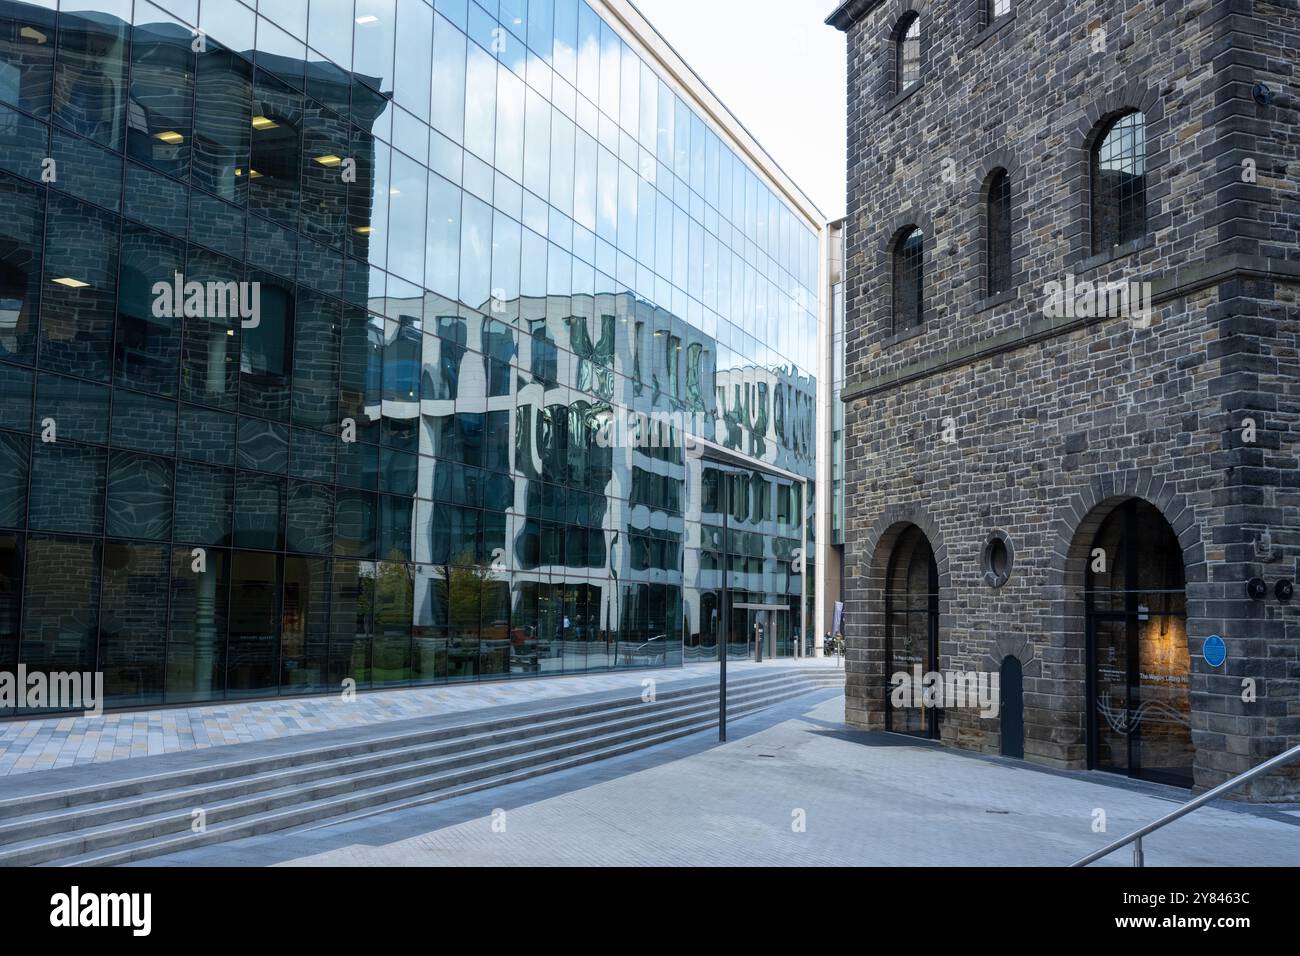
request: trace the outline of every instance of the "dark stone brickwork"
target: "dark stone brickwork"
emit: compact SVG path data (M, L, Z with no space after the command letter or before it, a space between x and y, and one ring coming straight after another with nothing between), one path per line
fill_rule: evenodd
M1300 126L1300 8L1294 0L1083 0L1015 3L1012 15L987 24L982 2L847 2L830 21L848 32L849 214L846 224L846 553L847 721L856 727L883 728L887 686L883 587L892 543L910 522L925 531L935 551L940 575L940 670L989 670L1010 653L1025 662L1025 757L1062 769L1087 767L1086 647L1082 593L1091 537L1118 501L1137 496L1159 507L1179 538L1186 570L1195 784L1208 788L1300 742L1300 607L1273 597L1273 582L1296 577L1300 558L1300 481L1294 444L1300 427ZM1147 115L1147 234L1116 254L1095 256L1091 247L1089 149L1109 119L1134 108ZM1044 314L1045 287L1071 274L1080 280L1151 282L1154 304L1148 327L1126 316L1053 320ZM983 205L988 175L1001 166L1012 175L1013 264L1011 292L987 296ZM917 332L892 327L890 243L910 224L925 228L924 322ZM892 35L910 9L922 16L923 81L902 94L895 89ZM945 743L998 753L999 722L952 710L941 721ZM1016 563L1005 586L992 589L981 579L980 550L1000 530L1012 541ZM1246 796L1264 800L1300 795L1300 766L1251 786ZM1200 658L1205 638L1216 632L1228 643L1227 663L1213 670ZM1257 576L1269 582L1268 600L1249 600L1244 583ZM1251 94L1256 83L1267 83L1276 98L1262 106ZM1242 422L1258 422L1257 442L1243 443ZM1258 700L1242 701L1244 678L1255 680ZM957 441L942 441L945 418L957 426Z

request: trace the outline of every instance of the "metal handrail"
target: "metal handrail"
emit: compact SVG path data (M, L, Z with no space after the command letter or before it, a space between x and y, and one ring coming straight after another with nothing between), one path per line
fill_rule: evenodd
M1134 844L1134 867L1144 867L1144 856L1142 846L1142 838L1221 796L1274 769L1300 759L1300 744L1234 777L1184 804L1177 809L1116 841L1072 863L1070 867L1083 867L1130 843Z

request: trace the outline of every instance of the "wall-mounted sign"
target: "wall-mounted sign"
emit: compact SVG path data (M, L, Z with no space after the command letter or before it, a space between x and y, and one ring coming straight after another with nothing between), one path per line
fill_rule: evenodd
M1222 637L1216 634L1210 636L1205 640L1203 648L1203 657L1207 664L1216 668L1223 664L1227 657L1226 645Z

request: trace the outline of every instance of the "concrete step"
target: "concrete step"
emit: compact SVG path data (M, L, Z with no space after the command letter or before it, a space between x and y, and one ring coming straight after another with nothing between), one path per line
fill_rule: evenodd
M457 738L472 734L530 726L539 720L602 714L616 709L630 709L642 706L638 693L567 706L548 701L527 712L486 719L463 715L463 720L430 729L391 733L379 728L375 734L344 742L305 746L267 756L229 760L215 759L213 763L176 770L130 777L123 780L0 799L0 820L22 817L179 787L242 777L301 764L315 763L389 749ZM703 681L700 685L661 691L656 698L662 702L716 691L716 686ZM790 671L728 681L730 687L766 685L790 678Z
M392 780L414 775L435 760L448 768L481 759L483 753L506 755L527 752L530 748L583 739L598 726L608 731L634 727L645 719L650 706L657 720L716 707L716 692L697 689L684 693L665 695L649 706L637 699L606 704L602 709L571 715L570 708L514 720L507 726L480 732L478 724L455 728L460 736L428 742L419 734L385 737L375 743L383 745L351 757L328 753L308 763L295 763L281 770L279 759L252 765L257 769L241 777L224 777L212 782L197 782L182 775L162 788L155 777L153 789L145 793L46 813L24 815L0 823L0 863L9 851L30 848L42 837L91 836L88 832L117 821L141 821L168 810L183 810L187 815L198 807L222 806L223 813L234 816L240 806L249 806L248 813L260 809L254 802L237 800L260 792L288 790L339 776L353 782L381 777ZM733 693L757 694L785 685L784 681L764 680L740 685Z
M9 812L0 824L0 865L127 861L301 824L394 803L428 800L431 795L495 785L494 778L521 778L581 763L607 751L620 753L716 725L716 687L694 686L660 693L654 704L620 698L411 733L377 736L365 740L142 777L99 788L79 788L27 801L26 813ZM842 686L842 672L782 672L728 683L729 714L745 714L820 688ZM206 815L206 833L191 833L192 811L201 807ZM31 812L34 803L56 809ZM101 798L95 801L86 791L95 789Z
M530 758L494 762L455 774L435 774L400 783L370 788L340 796L313 800L224 823L210 823L203 834L187 832L159 836L104 851L92 851L51 862L61 865L117 865L236 839L337 818L347 819L444 800L452 797L523 780L639 750L716 727L716 708L711 716L651 726L640 732L599 738L594 743L539 752ZM764 700L728 707L729 721L822 688L806 686L784 691ZM822 687L836 687L829 682Z
M339 821L430 803L579 766L654 746L717 726L716 710L713 715L667 728L655 727L653 733L629 735L629 739L603 742L603 746L572 748L565 754L543 753L512 768L509 764L485 766L460 778L436 775L331 798L311 801L226 823L210 824L204 834L183 833L160 836L105 851L93 851L51 862L67 866L100 866L117 865L326 820ZM802 687L785 691L765 701L728 708L729 722L820 688Z

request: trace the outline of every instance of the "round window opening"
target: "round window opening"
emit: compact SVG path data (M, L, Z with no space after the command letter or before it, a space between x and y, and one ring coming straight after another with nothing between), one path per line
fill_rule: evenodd
M1014 555L1010 539L1001 531L994 533L985 544L981 558L981 567L984 581L988 586L996 588L1004 585L1010 576L1013 565Z

